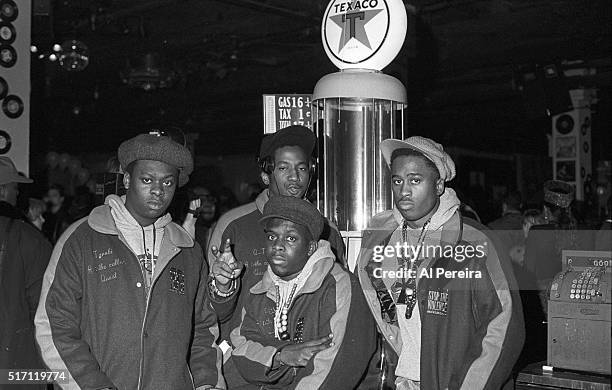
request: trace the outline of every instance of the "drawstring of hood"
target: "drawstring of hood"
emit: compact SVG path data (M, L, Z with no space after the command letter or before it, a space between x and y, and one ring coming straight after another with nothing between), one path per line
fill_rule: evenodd
M138 260L143 274L147 293L151 286L155 269L156 262L158 257L164 233L164 227L173 220L168 212L156 220L153 224L143 227L138 223L125 206L125 196L109 195L104 202L111 207L111 213L118 230L125 240L128 246Z

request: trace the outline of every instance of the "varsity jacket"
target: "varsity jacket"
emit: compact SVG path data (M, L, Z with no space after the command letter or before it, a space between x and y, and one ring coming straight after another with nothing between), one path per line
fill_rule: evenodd
M50 263L44 277L40 301L35 320L37 340L45 362L50 369L66 369L69 373L68 384L61 385L65 389L96 389L111 387L121 390L147 389L166 390L200 389L225 386L220 372L221 354L215 343L218 332L215 315L206 299L206 284L208 269L201 249L182 228L172 222L163 227L163 236L148 295L145 289L144 274L136 256L117 227L109 206L103 205L94 209L89 216L76 222L67 229L55 246Z
M216 313L229 313L229 316L219 315L221 334L221 339L228 340L231 331L240 324L242 309L251 287L260 281L267 268L267 263L264 256L264 248L266 240L266 236L262 227L259 222L263 215L263 209L269 198L268 190L264 190L255 201L229 211L220 218L208 243L207 257L210 264L215 258L212 252L212 245L222 248L229 237L234 257L246 266L241 275L238 299L225 300L221 299L212 300ZM326 221L321 238L330 242L332 250L341 264L345 265L344 254L344 244L342 238L336 228Z
M328 389L333 390L354 389L361 379L376 348L376 333L375 324L364 299L356 277L345 270L337 263L327 241L321 240L318 248L308 261L312 263L312 270L302 288L297 291L288 313L288 329L290 340L282 341L275 338L274 321L276 291L270 267L265 273L262 280L251 288L242 312L242 324L232 331L231 338L234 349L232 359L245 380L261 389ZM323 337L332 333L334 345L316 354L305 367L273 366L273 358L276 352L289 344L305 342Z
M465 218L456 210L441 227L439 243L443 248L454 248L471 246L476 249L467 256L458 249L431 257L417 273L417 301L421 322L420 389L463 389L467 390L488 389L500 389L509 377L513 366L519 356L524 340L524 328L520 297L507 253L495 249L501 247L499 241L486 228L475 221ZM394 231L399 227L397 210L383 212L373 217L370 227L363 233L362 246L357 262L357 271L364 294L380 331L399 357L402 350L402 341L397 321L395 307L396 298L389 285L376 278L375 269L383 267L383 262L374 261L374 249L386 247Z

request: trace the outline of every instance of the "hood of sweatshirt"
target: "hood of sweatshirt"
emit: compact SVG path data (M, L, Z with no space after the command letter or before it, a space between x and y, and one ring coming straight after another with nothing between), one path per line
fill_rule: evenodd
M452 219L452 218L457 212L460 206L460 201L455 192L452 188L445 188L444 192L440 198L440 202L436 211L432 216L429 223L426 227L426 231L425 238L428 243L440 242L442 229L446 226L447 228ZM413 228L407 227L408 234L414 241L420 234L422 229L421 227ZM398 209L394 206L393 211L394 218L400 227L403 225L404 219ZM458 227L453 227L450 229L458 229Z
M125 206L125 196L110 195L105 199L105 204L109 205L111 209L111 214L115 222L116 227L125 239L128 246L139 259L143 256L149 256L155 259L158 257L164 233L164 228L173 220L168 212L160 217L152 224L148 226L141 226L130 213Z
M334 265L335 261L335 256L328 241L324 240L319 240L317 249L310 257L298 277L302 277L303 279L297 292L299 294L303 294L315 291L321 286L324 279ZM267 296L274 300L276 296L275 283L279 278L273 272L269 265L267 271L263 276L262 280L256 284L251 288L250 292L254 294L260 294L267 293Z

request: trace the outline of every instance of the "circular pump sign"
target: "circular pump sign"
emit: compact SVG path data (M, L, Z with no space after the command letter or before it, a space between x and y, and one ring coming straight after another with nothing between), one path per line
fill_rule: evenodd
M381 70L391 62L399 52L403 44L407 29L407 17L405 8L402 0L331 0L326 10L322 24L322 38L325 51L332 62L340 69L362 69Z

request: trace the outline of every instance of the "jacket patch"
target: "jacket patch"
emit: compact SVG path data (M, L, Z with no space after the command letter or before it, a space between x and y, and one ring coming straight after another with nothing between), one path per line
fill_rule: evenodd
M183 295L185 294L185 276L183 271L179 269L172 267L169 272L170 274L170 291Z
M449 295L448 289L443 289L439 290L429 290L427 298L427 314L433 314L438 315L447 316L447 311Z
M260 326L265 334L273 338L274 336L274 325L273 321L275 313L275 307L270 305L265 305L263 309L263 314L264 314L262 318L256 321Z

